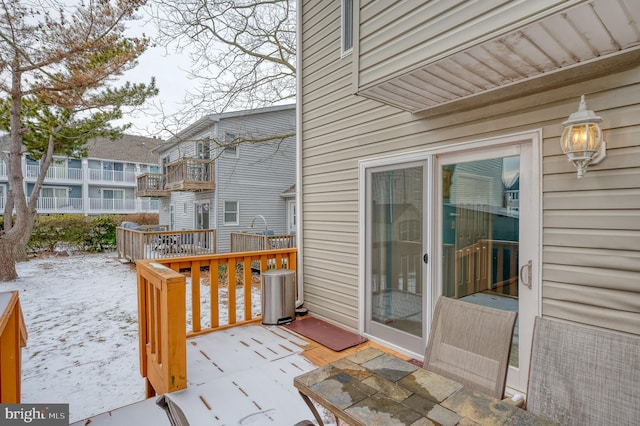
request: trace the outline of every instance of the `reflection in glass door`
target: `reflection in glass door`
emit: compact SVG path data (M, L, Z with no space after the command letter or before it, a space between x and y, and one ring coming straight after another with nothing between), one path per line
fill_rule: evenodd
M521 200L531 200L531 167L520 160L529 157L530 147L524 145L498 149L493 152L472 156L463 154L440 157L439 165L442 183L441 211L442 295L469 302L517 312L519 316L514 335L510 360L508 386L524 392L526 380L530 335L536 310L534 293L525 285L531 282L531 277L524 284L519 278L520 268L531 270L529 259L536 259L531 253L536 246L535 239L530 237L536 227L532 218L532 209L521 208Z
M519 211L517 202L519 194L519 156L452 164L441 167L447 185L442 202L443 222L443 295L470 302L518 312L518 269L519 235ZM512 365L518 366L517 345L517 326L514 340L514 352L509 360Z
M423 350L424 334L424 265L423 261L425 230L425 198L426 163L411 163L413 164L373 169L367 171L367 274L366 298L367 314L365 325L366 331L375 336L419 353Z

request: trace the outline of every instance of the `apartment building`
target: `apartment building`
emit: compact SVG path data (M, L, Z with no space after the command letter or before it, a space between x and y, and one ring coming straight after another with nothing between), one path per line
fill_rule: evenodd
M40 192L36 209L39 214L75 213L87 215L144 213L158 213L158 198L136 198L136 177L142 173L158 172L158 155L152 151L164 141L158 139L132 135L124 135L119 139L114 141L101 137L90 140L87 145L88 153L87 158L74 158L55 156L47 172L46 178ZM40 171L40 162L24 154L22 160L22 170L24 178L25 194L30 198ZM0 213L4 213L8 184L7 165L0 159ZM0 142L4 150L8 151L7 140Z
M146 173L138 177L138 196L160 199L159 223L173 230L216 229L216 252L230 251L230 233L243 232L282 235L295 233L296 219L295 188L295 104L247 110L207 115L188 126L155 150L158 156L159 171Z

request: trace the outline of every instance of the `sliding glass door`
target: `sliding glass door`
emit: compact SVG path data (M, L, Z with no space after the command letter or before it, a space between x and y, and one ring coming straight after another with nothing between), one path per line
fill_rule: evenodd
M424 346L425 328L425 276L426 208L425 186L427 182L427 161L367 169L366 176L367 206L366 222L368 240L367 245L366 313L365 328L367 332L394 344L419 353Z
M363 320L364 332L370 337L420 357L424 354L433 306L440 295L518 312L518 322L513 342L507 386L525 392L533 324L540 311L539 263L540 233L539 133L532 133L527 137L517 136L450 147L442 150L394 159L365 161L361 166L363 223Z
M521 144L479 152L442 155L437 158L442 184L440 202L441 228L441 295L473 303L518 312L519 316L512 345L508 386L524 392L533 323L537 310L537 298L532 290L532 268L537 259L536 251L537 243L534 213L538 206L532 206L533 193L530 160L531 150L529 146Z

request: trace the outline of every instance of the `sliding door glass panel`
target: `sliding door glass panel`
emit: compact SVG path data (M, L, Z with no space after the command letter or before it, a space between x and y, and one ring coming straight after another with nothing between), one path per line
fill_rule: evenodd
M443 165L441 169L443 186L442 211L443 295L469 302L517 312L519 308L518 276L520 229L519 199L520 193L520 156L511 156ZM516 325L510 360L510 365L517 367L519 362L518 351L518 329Z
M424 166L417 166L370 173L370 199L368 205L369 213L370 259L369 282L370 322L418 337L423 336L423 284L422 269L424 207Z

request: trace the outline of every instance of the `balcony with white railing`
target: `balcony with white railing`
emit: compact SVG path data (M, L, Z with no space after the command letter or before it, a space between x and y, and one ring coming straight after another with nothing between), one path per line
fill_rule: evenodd
M132 184L136 183L136 173L133 171L120 171L112 170L92 169L88 169L89 178L87 179L91 182L116 183L128 184Z
M91 198L89 200L89 213L108 213L135 212L136 208L136 199L126 198L128 199L113 199Z
M83 213L83 202L82 198L43 197L39 197L36 206L37 213Z
M154 199L129 199L123 200L103 199L95 198L89 199L88 207L82 198L44 197L39 197L36 206L37 212L41 214L61 213L96 214L123 213L134 213L138 212L153 213L157 213L159 209L159 201ZM0 213L3 213L6 205L6 195L0 198Z
M52 182L70 181L81 182L83 179L83 172L81 168L72 168L64 166L51 165L47 171L46 176L47 182L51 183ZM26 169L26 173L25 177L28 179L36 179L40 173L40 165L27 164Z
M137 211L142 212L152 212L157 213L159 210L159 201L156 199L145 199L144 198L136 200L137 206Z

